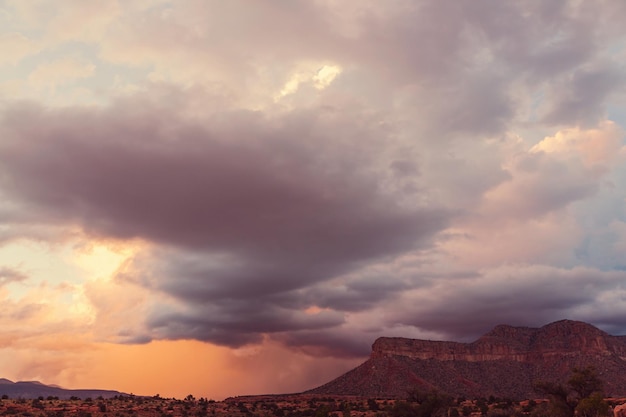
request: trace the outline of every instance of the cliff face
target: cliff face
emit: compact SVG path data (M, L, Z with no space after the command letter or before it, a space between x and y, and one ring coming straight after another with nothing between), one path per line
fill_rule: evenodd
M621 338L610 335L586 323L564 320L539 328L517 327L501 325L472 343L441 342L400 338L380 338L373 344L371 357L404 356L414 359L448 361L464 361L475 362L501 360L535 363L551 356L586 355L616 355L626 361L626 344Z
M536 380L565 382L574 367L594 366L605 383L605 392L610 395L626 395L626 337L610 335L586 323L564 320L539 328L517 327L500 325L474 342L470 343L419 340L402 338L380 338L374 342L370 359L360 366L333 381L308 392L317 394L356 395L379 397L404 397L410 389L417 387L425 389L435 388L456 396L474 397L491 395L519 399L530 398L535 395L532 385Z

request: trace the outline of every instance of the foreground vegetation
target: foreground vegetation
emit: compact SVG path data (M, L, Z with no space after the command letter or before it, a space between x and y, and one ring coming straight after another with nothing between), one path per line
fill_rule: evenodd
M118 397L110 399L82 399L60 400L52 398L30 400L5 398L0 401L0 415L19 417L202 417L219 416L264 417L394 417L415 416L419 417L434 416L486 416L490 417L521 416L542 417L555 416L553 405L548 399L532 400L519 402L491 397L474 400L457 399L453 400L439 394L429 393L418 402L418 398L410 398L405 401L396 400L368 399L353 397L327 397L296 395L290 396L259 396L235 398L217 402L212 400L188 398L181 400L156 397ZM608 406L624 403L626 399L610 399L604 403ZM603 413L589 414L578 413L583 416L597 416L608 415Z
M495 417L570 417L574 416L589 417L609 416L613 405L625 403L626 399L605 399L602 393L602 384L592 368L575 369L566 384L559 384L538 382L535 387L542 398L519 402L491 397L472 400L460 398L455 399L436 391L410 390L405 400L378 399L340 396L336 397L323 397L310 395L254 396L232 398L218 402L203 398L197 399L190 395L183 400L155 397L119 396L109 399L95 398L60 400L55 397L28 399L2 397L0 401L0 415L20 417L204 417L221 416L264 417L436 417L480 416Z

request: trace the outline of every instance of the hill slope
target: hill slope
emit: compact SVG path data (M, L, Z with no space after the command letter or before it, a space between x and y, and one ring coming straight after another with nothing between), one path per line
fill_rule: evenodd
M457 397L486 397L492 395L505 398L522 399L536 396L532 388L532 383L539 380L565 382L574 367L594 366L605 385L607 395L626 395L626 341L624 337L610 335L587 323L567 320L563 320L538 328L499 326L472 343L443 342L398 338L380 338L373 344L371 356L365 363L334 380L305 393L329 395L354 395L387 398L400 398L406 396L408 390L415 387L423 389L436 388Z
M0 395L6 395L10 398L20 398L31 399L41 397L47 398L48 396L57 397L61 399L68 399L72 397L77 397L82 399L102 397L105 398L111 398L117 395L125 395L117 391L108 390L82 389L74 390L61 388L56 386L46 385L36 381L27 381L13 382L7 379L0 378Z

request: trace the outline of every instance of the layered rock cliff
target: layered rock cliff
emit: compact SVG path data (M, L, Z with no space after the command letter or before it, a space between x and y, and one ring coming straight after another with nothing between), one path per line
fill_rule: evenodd
M400 338L380 338L373 344L371 357L381 357L389 355L395 355L424 360L431 359L442 361L464 361L475 362L501 360L536 363L551 356L584 355L616 355L626 361L626 344L621 338L610 335L586 323L564 320L539 328L517 327L502 324L472 343L443 342Z
M512 398L529 398L535 395L532 386L536 380L564 382L574 367L594 366L605 383L607 394L626 395L626 339L622 336L612 336L584 322L562 320L540 328L518 327L500 325L474 342L466 343L420 340L401 338L380 338L373 343L370 359L360 366L331 382L313 390L308 393L343 395L359 395L379 397L403 397L412 388L436 388L455 396L474 397L491 395Z

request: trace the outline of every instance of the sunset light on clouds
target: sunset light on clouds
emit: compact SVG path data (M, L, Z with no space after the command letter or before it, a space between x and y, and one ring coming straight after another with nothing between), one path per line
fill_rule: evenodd
M365 360L376 337L392 336L469 341L500 323L535 327L564 318L587 321L612 334L626 334L626 4L619 1L508 2L495 0L194 0L166 1L0 0L0 378L31 380L73 388L103 388L145 395L220 398L235 395L302 391L326 382Z

